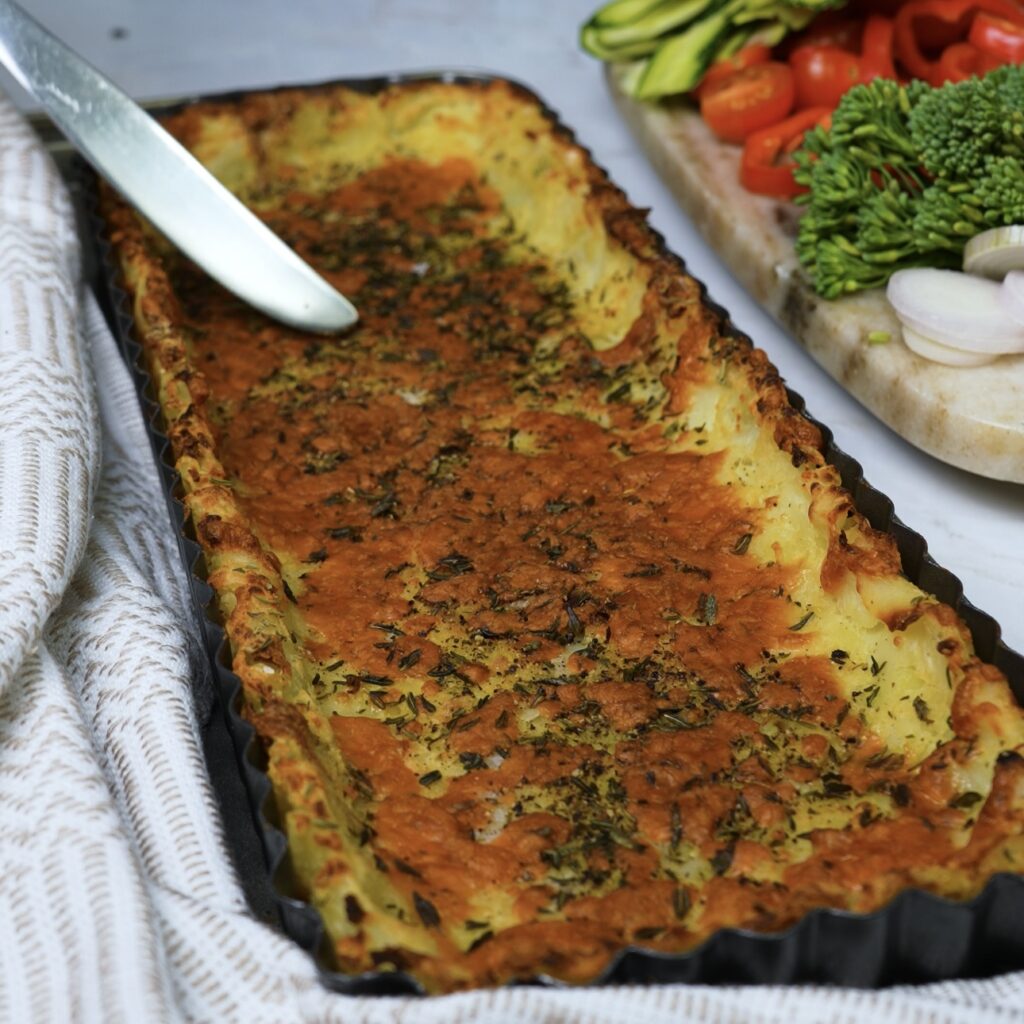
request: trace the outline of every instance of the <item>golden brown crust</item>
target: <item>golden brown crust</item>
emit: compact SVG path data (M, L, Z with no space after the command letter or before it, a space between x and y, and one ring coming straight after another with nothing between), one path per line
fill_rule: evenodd
M539 971L583 982L627 943L686 950L723 925L779 930L816 905L874 909L907 884L965 896L1010 862L1021 835L1016 763L998 759L1024 741L1021 718L998 671L978 662L957 616L901 579L894 541L868 526L823 458L820 432L790 406L781 379L764 354L730 333L618 190L514 88L422 85L364 98L343 90L275 93L186 111L170 125L362 310L361 328L336 342L291 333L244 309L164 247L112 196L104 204L232 650L250 718L265 742L298 876L325 919L342 968L409 967L434 990L488 984Z

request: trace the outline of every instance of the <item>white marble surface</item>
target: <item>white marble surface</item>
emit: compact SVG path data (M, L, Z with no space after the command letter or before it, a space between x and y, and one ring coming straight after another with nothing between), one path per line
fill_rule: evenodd
M533 87L565 120L636 205L650 208L652 223L709 288L712 297L731 311L734 321L768 352L790 385L806 397L810 411L833 429L838 444L861 462L870 481L893 499L899 517L929 540L932 556L962 578L968 598L1001 621L1007 643L1024 650L1024 486L998 483L946 466L909 446L852 399L749 299L710 251L643 158L612 107L597 64L578 50L575 33L597 0L209 0L21 0L28 10L136 97L147 98L387 72L455 67L483 69L514 77Z

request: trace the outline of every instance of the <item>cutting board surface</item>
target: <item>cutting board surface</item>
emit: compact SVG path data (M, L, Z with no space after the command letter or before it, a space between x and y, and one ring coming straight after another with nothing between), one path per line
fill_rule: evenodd
M695 109L683 101L659 104L643 103L628 98L618 86L618 68L609 68L608 80L616 105L652 163L705 238L744 287L774 317L790 331L824 369L881 420L915 446L948 463L994 479L1024 483L1024 355L1003 357L983 367L951 368L922 359L903 345L898 323L881 290L864 291L839 300L824 300L814 292L797 260L793 245L800 208L747 192L738 185L739 147L720 142L711 134ZM888 331L892 339L886 344L870 344L868 333Z

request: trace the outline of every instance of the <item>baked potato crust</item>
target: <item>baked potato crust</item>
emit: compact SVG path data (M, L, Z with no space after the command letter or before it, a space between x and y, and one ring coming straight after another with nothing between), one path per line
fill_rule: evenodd
M361 309L361 326L341 340L300 335L247 310L184 261L109 191L102 204L195 525L244 689L245 713L260 733L303 893L322 911L341 969L407 968L434 991L497 983L540 972L583 983L626 944L683 952L726 925L778 931L817 905L872 911L908 885L965 898L1020 857L1022 717L1000 672L978 659L956 614L904 579L893 540L864 521L823 456L820 432L792 406L768 357L731 329L618 189L524 91L501 83L397 85L371 97L341 88L257 93L230 104L196 104L167 126Z

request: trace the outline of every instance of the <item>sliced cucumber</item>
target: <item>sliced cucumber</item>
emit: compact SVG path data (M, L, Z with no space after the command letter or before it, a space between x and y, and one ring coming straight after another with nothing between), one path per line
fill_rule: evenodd
M791 30L804 27L821 7L832 6L833 0L781 0L613 0L601 7L581 29L581 46L596 58L611 62L635 62L620 82L627 94L642 99L653 99L694 89L712 62L732 56L751 42L774 46Z
M612 0L595 12L588 24L597 27L620 25L631 23L665 2L665 0Z
M778 0L747 0L738 9L734 20L738 24L745 24L756 20L779 21L791 28L805 25L820 12L817 8L807 5L796 5Z
M625 69L620 79L620 85L626 95L635 96L638 83L645 73L650 59L637 61L631 64L625 65Z
M664 41L650 59L645 71L637 83L635 97L641 99L655 99L672 94L687 92L696 86L715 57L719 46L730 31L734 4L727 4L690 26L687 30Z
M771 48L777 45L789 32L788 26L779 21L770 21L758 26L750 38L749 43L764 45Z
M648 56L656 51L661 42L656 39L642 41L627 45L612 48L604 46L601 42L599 30L588 24L581 29L580 40L581 47L595 57L603 61L612 62L628 61Z
M726 60L749 45L763 45L771 48L781 41L789 31L785 25L776 21L761 21L761 22L749 24L727 36L714 54L713 63Z
M699 17L708 9L714 6L716 0L669 0L671 1L654 9L645 16L626 25L597 29L600 44L608 49L641 41L654 40L670 32L683 28Z
M808 25L820 11L810 7L792 7L785 5L780 5L773 12L773 16L785 26L788 31L799 31Z
M735 13L732 20L734 27L740 27L749 28L755 25L771 21L779 23L783 29L783 34L803 28L816 16L816 12L807 8L793 8L775 4L770 7L752 7L748 4L744 6Z

